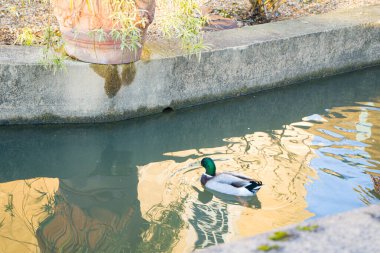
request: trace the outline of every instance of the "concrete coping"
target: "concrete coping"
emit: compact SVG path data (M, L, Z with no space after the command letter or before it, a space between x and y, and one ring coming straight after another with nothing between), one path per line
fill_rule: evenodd
M380 205L372 206L361 208L348 212L312 220L259 235L239 241L209 248L197 252L207 253L254 252L264 252L269 251L274 253L278 252L285 253L298 253L311 252L315 253L336 252L378 252L380 247L380 240L377 238L380 230Z
M218 100L316 78L379 64L380 60L380 5L359 8L243 28L206 33L205 43L212 45L212 49L203 52L201 60L183 55L171 41L147 42L142 60L128 65L100 65L74 61L66 61L66 70L54 74L39 64L41 57L41 48L35 47L0 46L0 124L49 123L81 123L114 121L157 113L168 107L177 109Z

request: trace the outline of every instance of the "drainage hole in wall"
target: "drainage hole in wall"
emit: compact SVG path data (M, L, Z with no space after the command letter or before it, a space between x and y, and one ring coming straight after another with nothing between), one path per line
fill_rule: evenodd
M163 109L162 112L165 113L169 113L174 111L174 109L170 107L167 107Z

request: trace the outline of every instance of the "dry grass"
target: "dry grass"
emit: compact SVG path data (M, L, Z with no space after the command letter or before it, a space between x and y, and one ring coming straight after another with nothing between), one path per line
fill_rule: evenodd
M41 42L43 32L47 24L51 23L54 29L59 29L55 17L49 14L49 7L41 2L27 6L22 6L21 0L0 0L0 44L15 44L17 36L22 33L24 28L29 28L36 37L35 42L37 44ZM379 0L286 0L284 4L278 9L278 14L269 21L283 20L308 15L324 13L334 10L344 8L355 8L361 6L375 4L379 4ZM262 22L251 16L250 9L251 6L249 0L203 0L205 6L213 13L238 20L240 26L249 25L253 25ZM162 36L158 24L154 21L148 32L148 39L153 40ZM158 7L156 11L156 16L160 16L162 12Z

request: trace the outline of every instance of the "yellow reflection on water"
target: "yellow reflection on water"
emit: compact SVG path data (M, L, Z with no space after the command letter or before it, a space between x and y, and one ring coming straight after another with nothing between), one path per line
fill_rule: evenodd
M271 134L260 132L239 137L225 139L225 146L167 153L166 156L179 157L210 156L216 161L217 171L229 171L238 172L263 181L264 185L257 195L257 204L253 207L244 199L234 199L234 204L224 202L223 198L219 199L215 196L211 196L212 201L203 204L198 194L203 191L199 179L204 170L199 163L200 159L194 159L190 158L181 163L177 163L172 160L148 164L139 168L139 197L143 214L159 203L165 206L171 203L176 203L180 199L186 198L186 201L182 218L187 219L196 216L197 221L192 226L184 227L180 234L184 236L173 252L191 251L197 238L203 238L203 241L198 240L197 245L201 247L260 233L278 227L295 223L313 216L313 214L306 210L307 204L305 199L306 193L305 184L310 181L309 177L316 177L316 173L308 167L308 163L314 156L309 147L312 136L305 131L288 125L284 130L276 131Z
M0 184L0 223L0 252L38 252L39 250L36 234L39 224L49 216L53 212L55 192L58 190L58 179L36 178L37 179L22 180L4 183Z

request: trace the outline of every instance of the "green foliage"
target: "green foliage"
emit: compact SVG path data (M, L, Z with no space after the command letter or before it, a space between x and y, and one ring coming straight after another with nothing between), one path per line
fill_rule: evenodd
M297 226L297 230L302 231L312 232L316 231L319 227L318 225L310 225L306 226Z
M284 231L278 231L276 232L268 238L271 240L276 241L281 241L289 239L291 236L290 234Z
M140 27L141 28L146 26L147 21L144 17L138 18L139 11L134 0L110 0L113 12L111 16L113 22L113 26L110 36L115 40L121 42L120 47L122 50L127 49L132 51L136 51L142 46L140 41L142 36Z
M163 33L170 38L180 38L182 48L189 54L200 53L202 49L206 49L209 47L204 44L202 27L203 28L207 22L207 17L202 15L200 7L200 0L162 0L163 6L167 11L164 16L160 22L162 29Z
M64 43L61 37L59 32L53 30L51 26L47 26L44 32L43 41L44 48L43 46L43 58L40 63L47 69L52 70L55 74L57 70L64 70L65 68L64 60L68 58L64 53L63 49Z
M64 63L64 61L68 59L68 56L58 54L54 52L53 53L49 53L43 57L45 58L39 62L47 69L53 71L54 75L58 70L66 70L66 66Z
M36 37L33 32L30 28L23 28L21 32L17 37L15 43L20 43L18 44L29 46L33 45L36 40Z
M104 30L100 28L101 29L95 29L89 32L89 35L95 39L97 41L102 42L106 40L106 38L108 35ZM78 34L79 33L76 33L76 37Z
M257 249L257 250L267 252L272 250L276 250L280 248L278 245L271 245L263 244L265 245L260 245Z

